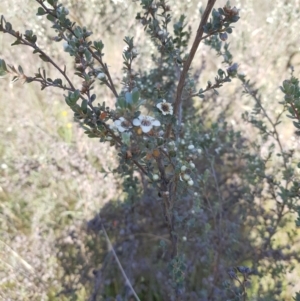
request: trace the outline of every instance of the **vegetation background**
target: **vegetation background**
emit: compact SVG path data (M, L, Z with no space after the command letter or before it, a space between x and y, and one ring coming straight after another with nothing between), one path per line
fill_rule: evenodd
M123 194L117 180L110 172L115 163L114 152L107 146L89 138L72 121L72 116L63 100L62 93L53 89L44 91L36 84L24 85L20 82L11 83L7 77L0 80L0 289L0 300L74 300L66 296L61 280L65 275L60 257L63 253L64 260L76 260L71 253L64 253L62 245L70 244L81 250L82 256L88 262L90 258L81 237L86 231L86 224L104 204L111 200L122 199ZM250 78L254 79L263 96L263 102L270 111L275 113L283 96L279 89L281 82L289 76L289 66L295 66L295 76L300 76L300 45L299 41L300 17L300 1L267 0L263 1L239 0L230 3L240 9L240 20L230 38L231 51L241 70ZM122 37L134 35L140 55L138 61L140 68L148 68L150 54L155 50L150 41L144 38L144 31L134 18L140 3L127 0L91 0L87 1L63 0L62 3L68 7L73 20L92 29L95 38L101 38L105 44L105 58L116 81L121 82L122 54L123 46ZM63 51L62 44L51 41L52 30L43 18L35 16L37 5L33 0L5 0L0 3L0 13L20 31L30 28L34 28L44 48L60 63L69 62L69 70L72 66L69 56ZM54 76L55 70L49 70L47 64L38 60L28 49L7 47L13 40L9 35L0 35L0 57L15 65L21 64L26 74L33 74L40 66ZM240 82L234 81L220 89L219 103L234 102L231 123L238 129L246 131L240 117L241 113L249 108L248 100L242 97ZM207 46L201 45L193 66L206 68L200 81L204 84L214 76L221 63ZM169 0L170 5L176 17L185 13L194 33L199 20L199 10L206 2L193 0L181 1ZM296 149L300 158L299 142L293 135L292 125L283 122L281 132L287 145ZM102 86L98 88L98 99L113 104L114 100L110 92ZM87 295L85 286L80 286L76 294L78 300L86 300ZM300 287L285 287L287 301ZM292 280L300 279L300 271L298 269L285 277ZM78 274L69 273L69 280L79 283ZM217 1L217 7L223 6L227 1Z

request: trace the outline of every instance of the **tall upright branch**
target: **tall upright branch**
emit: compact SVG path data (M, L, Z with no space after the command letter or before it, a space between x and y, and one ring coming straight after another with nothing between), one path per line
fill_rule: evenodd
M194 58L195 54L202 39L204 31L204 25L206 24L210 14L215 4L216 0L208 0L208 1L207 5L200 22L195 39L192 46L191 50L187 59L183 65L183 70L182 70L177 88L176 97L174 105L174 115L177 116L180 110L181 105L182 101L182 95L186 77L189 69ZM166 137L170 137L169 136L171 132L171 127L170 125L167 129L166 133Z

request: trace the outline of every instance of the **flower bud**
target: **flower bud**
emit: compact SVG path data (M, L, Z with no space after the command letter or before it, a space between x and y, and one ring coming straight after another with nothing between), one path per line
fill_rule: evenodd
M189 187L190 186L193 186L194 184L193 180L191 178L188 182Z
M155 182L156 181L159 179L159 176L156 174L154 174L152 178Z
M222 41L226 41L228 38L228 37L227 33L223 32L225 33L221 33L220 32L219 37Z
M187 168L187 167L183 165L182 167L181 165L181 171L184 172Z
M98 72L97 78L101 80L103 80L107 77L106 76L104 73L100 72L99 74Z
M188 181L190 179L190 175L186 174L184 174L183 177L184 180Z
M238 68L238 64L236 63L235 63L231 65L227 70L228 75L231 76L235 76L237 73Z

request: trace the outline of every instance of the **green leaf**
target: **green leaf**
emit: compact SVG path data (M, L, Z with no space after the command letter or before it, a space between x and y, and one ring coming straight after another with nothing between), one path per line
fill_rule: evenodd
M134 104L138 103L140 95L139 92L137 88L135 88L132 92L132 99L133 103L136 103Z
M300 227L300 214L295 222L296 223L296 227ZM299 214L299 213L298 212L298 214ZM299 299L299 301L300 301L300 300Z
M222 8L218 8L218 12L222 15L225 15L224 10Z
M38 56L44 61L47 62L49 62L49 60L47 56L41 54L41 55Z
M37 40L37 36L35 35L33 35L33 31L31 30L26 30L25 35L25 39L30 42L34 44L34 42L35 44Z
M75 90L73 94L72 95L72 100L75 101L73 100L77 101L79 99L80 95L80 91L79 90Z
M132 104L132 94L130 92L126 92L125 95L126 103L130 104L131 102Z
M12 42L11 46L22 44L20 39L18 39L13 43Z
M84 114L88 113L87 112L87 107L88 103L86 99L85 99L82 101L81 108Z
M117 101L116 106L121 108L122 109L126 107L125 99L121 98L120 97Z
M33 35L33 31L31 30L26 30L25 33L26 39L32 37Z
M47 0L48 3L52 6L54 6L54 0Z
M122 142L126 145L130 145L130 139L131 133L129 132L123 132L122 134L121 132L121 136Z
M82 30L78 25L76 28L75 26L74 33L75 37L76 35L76 38L81 38L82 36Z
M222 78L223 77L225 73L222 69L218 69L218 75Z
M292 298L296 301L300 301L300 292L298 292L297 294L296 292L296 297Z
M12 82L16 82L19 78L18 76L14 76L12 80Z
M33 44L35 44L37 40L37 36L35 35L34 34L30 40Z
M298 129L300 129L300 123L298 122L293 121L294 126Z
M54 80L53 83L54 84L60 86L62 86L62 80L59 78L58 78Z
M41 7L39 7L38 10L37 14L35 15L40 16L47 14L47 12Z
M11 31L12 30L12 26L11 23L7 22L5 25L6 32L7 31Z
M101 40L99 41L94 41L94 47L100 52L103 50L104 46L104 45Z
M18 68L18 70L20 74L24 74L22 67L19 65Z
M56 18L53 16L49 14L48 13L47 18L48 20L52 22L55 22Z
M7 73L8 70L6 64L4 60L0 59L0 71L6 71Z
M86 48L84 54L85 56L87 61L90 62L92 60L92 56L91 52L87 49Z
M96 94L93 94L91 97L91 102L93 102L96 98Z

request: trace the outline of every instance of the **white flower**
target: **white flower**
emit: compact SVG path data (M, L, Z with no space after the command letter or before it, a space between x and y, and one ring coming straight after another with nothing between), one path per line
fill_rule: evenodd
M195 164L192 162L189 163L191 168L195 168Z
M106 79L106 75L104 73L100 72L99 74L98 72L97 78L101 80L102 80Z
M182 239L183 241L187 241L187 237L185 236L183 236Z
M166 101L164 98L163 101L157 104L156 106L162 113L164 115L170 114L171 116L173 113L173 108L171 103L166 102Z
M192 144L188 146L189 151L190 150L193 150L194 148L194 144L193 146Z
M120 119L114 121L114 123L116 126L119 132L123 132L130 129L131 127L132 129L132 124L127 120L123 117L118 118Z
M161 125L159 121L152 117L151 116L139 115L139 117L134 119L133 121L133 125L136 126L140 126L142 130L144 133L148 133L152 128L154 126L159 126Z
M109 128L114 132L114 135L119 136L119 133L117 127L114 123L110 123L112 124L109 124Z

